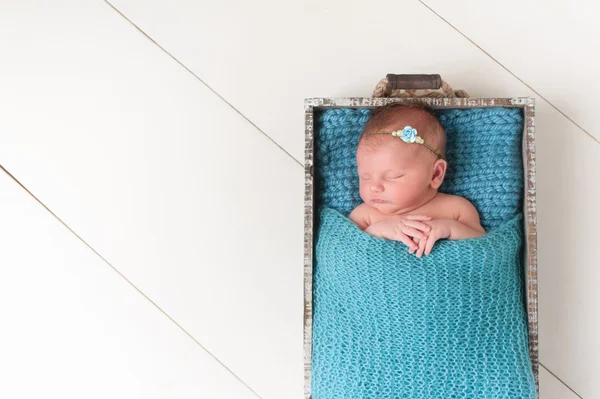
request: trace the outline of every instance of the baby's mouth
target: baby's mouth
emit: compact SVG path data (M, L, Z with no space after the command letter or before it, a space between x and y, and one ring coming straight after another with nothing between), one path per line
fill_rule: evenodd
M387 201L381 199L375 198L373 199L371 199L371 203L380 204L386 203Z

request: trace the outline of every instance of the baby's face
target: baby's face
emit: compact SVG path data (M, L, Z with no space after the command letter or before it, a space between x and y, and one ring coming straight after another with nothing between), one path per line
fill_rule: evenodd
M398 139L390 137L391 140L387 140L381 145L374 147L362 144L358 146L357 155L358 171L360 182L360 196L365 203L385 214L394 214L410 208L417 204L424 198L431 188L434 159L423 152L408 148L406 144L401 144L392 141Z

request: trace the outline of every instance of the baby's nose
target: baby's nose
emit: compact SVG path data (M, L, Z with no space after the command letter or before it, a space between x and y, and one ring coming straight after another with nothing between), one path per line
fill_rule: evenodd
M379 192L383 191L383 185L379 183L375 183L371 184L371 191L374 192Z

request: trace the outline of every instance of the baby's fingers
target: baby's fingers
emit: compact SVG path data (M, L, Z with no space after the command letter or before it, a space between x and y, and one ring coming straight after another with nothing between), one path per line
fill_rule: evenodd
M424 253L426 244L428 240L421 240L419 243L419 247L417 251L416 255L418 258L422 257L423 253Z
M437 240L437 237L432 235L432 236L429 237L425 246L425 254L428 255L430 254L432 249L434 245Z
M410 237L413 237L421 240L425 240L427 239L427 235L423 233L423 232L411 227L405 226L402 228L402 232Z
M403 243L408 246L410 254L411 253L412 253L418 248L416 244L414 243L412 239L405 234L401 232L396 232L398 233L395 233L392 239Z
M408 226L421 231L427 233L431 230L431 226L427 224L423 223L419 221L408 221L408 220L404 222L404 226Z
M423 221L427 221L431 220L431 217L423 215L408 215L404 217L408 220Z

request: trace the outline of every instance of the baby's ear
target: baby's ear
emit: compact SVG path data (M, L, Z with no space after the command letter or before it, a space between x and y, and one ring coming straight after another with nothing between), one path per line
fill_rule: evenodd
M437 159L434 164L431 184L432 188L437 189L442 185L446 172L448 163L442 159Z

